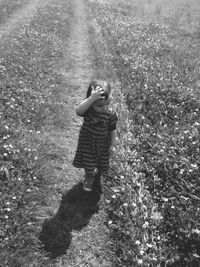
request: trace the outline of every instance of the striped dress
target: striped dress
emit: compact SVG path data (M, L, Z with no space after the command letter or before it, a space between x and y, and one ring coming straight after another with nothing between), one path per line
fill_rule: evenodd
M116 124L118 119L116 114L117 113L110 109L105 113L98 113L93 110L94 109L90 109L83 114L84 120L80 131L77 149L73 162L73 166L79 168L85 168L88 172L92 172L96 167L100 168L102 172L107 173L109 166L109 156L110 136L110 132L116 129Z

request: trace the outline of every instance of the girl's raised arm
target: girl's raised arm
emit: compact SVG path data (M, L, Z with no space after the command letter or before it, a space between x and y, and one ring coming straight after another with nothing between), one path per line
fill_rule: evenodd
M76 110L77 115L82 116L83 116L85 112L89 109L94 102L94 100L90 97L88 97L88 98L81 102L78 106Z
M104 91L99 85L98 87L94 89L93 87L93 89L90 96L79 104L76 110L77 114L77 115L82 116L83 116L86 111L97 101L105 98L104 96L100 96L104 93Z

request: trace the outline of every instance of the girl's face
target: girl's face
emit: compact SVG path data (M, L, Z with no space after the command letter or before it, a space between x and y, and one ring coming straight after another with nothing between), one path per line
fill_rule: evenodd
M105 113L108 109L110 103L110 99L109 98L107 99L103 99L96 102L92 105L92 109L93 108L95 112L100 113Z

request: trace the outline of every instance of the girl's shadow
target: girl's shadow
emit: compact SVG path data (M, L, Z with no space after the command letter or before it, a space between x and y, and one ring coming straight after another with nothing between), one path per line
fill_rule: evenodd
M48 253L50 257L55 258L64 254L69 247L72 239L72 230L80 230L88 224L90 219L94 213L98 212L98 203L101 197L102 192L99 175L95 180L93 186L93 190L90 192L85 192L83 189L82 183L80 182L72 187L71 189L64 194L61 201L60 206L56 214L51 218L45 221L42 228L39 238L43 244L45 249Z

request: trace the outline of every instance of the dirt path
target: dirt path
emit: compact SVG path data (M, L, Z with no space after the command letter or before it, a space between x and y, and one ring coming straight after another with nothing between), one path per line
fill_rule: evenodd
M72 29L70 42L66 44L66 50L65 57L62 63L63 65L59 71L65 77L66 83L66 92L68 104L69 117L72 118L70 128L67 134L67 138L65 143L69 150L68 157L69 162L67 163L66 168L69 172L69 177L73 176L70 186L74 183L74 177L77 176L77 171L71 165L71 161L72 161L77 143L79 127L81 123L81 119L76 116L75 109L76 106L84 97L85 99L86 89L93 73L92 57L89 46L88 33L85 9L84 5L83 0L79 1L74 1L74 16L72 24Z
M58 132L56 129L51 132L48 138L51 139L51 143L64 151L65 157L64 163L58 166L54 163L50 170L56 177L56 181L49 181L49 188L52 193L47 196L45 200L46 203L37 215L42 218L50 218L43 227L41 234L41 238L50 250L53 251L55 256L61 254L54 266L75 266L79 267L84 266L98 266L105 267L111 266L107 255L106 246L108 239L107 229L104 223L106 215L102 207L98 210L96 206L100 196L96 193L85 193L80 182L83 178L83 172L72 167L72 161L76 148L81 121L77 116L75 112L75 107L85 96L87 87L90 80L94 74L91 51L89 41L86 7L83 0L74 0L73 5L74 16L72 23L72 29L70 42L66 42L66 51L65 56L58 69L59 74L63 75L65 82L66 90L61 93L62 102L65 103L65 109L68 115L62 114L66 117L68 125L67 130ZM64 252L67 248L67 253Z

